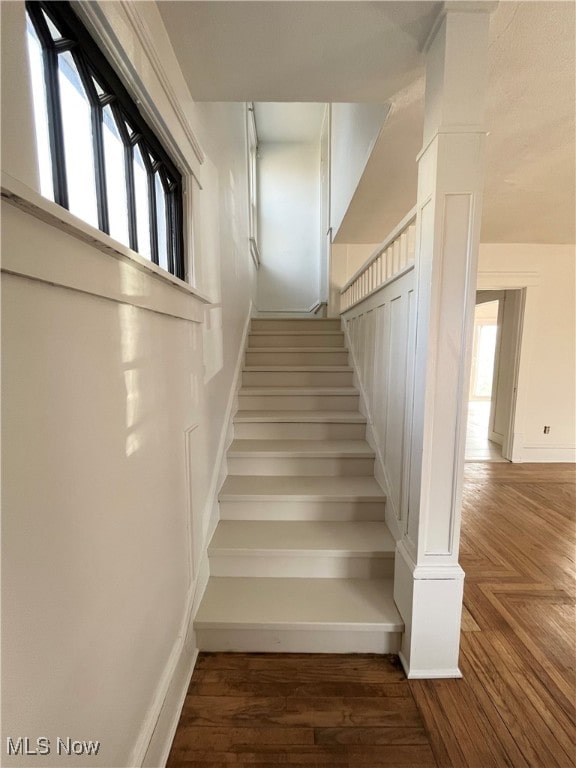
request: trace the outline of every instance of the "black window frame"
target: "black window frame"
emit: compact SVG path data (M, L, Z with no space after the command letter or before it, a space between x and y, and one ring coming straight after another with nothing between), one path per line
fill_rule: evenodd
M166 215L166 243L168 271L179 279L185 280L183 217L183 186L182 175L140 112L134 100L99 47L72 8L71 3L60 0L26 0L26 11L41 44L46 94L54 196L55 202L69 210L63 123L60 97L58 55L67 51L71 53L90 103L92 122L92 137L99 229L109 235L109 224L103 132L103 110L109 104L114 115L124 148L124 158L129 238L130 248L138 253L138 242L134 172L134 146L139 145L147 176L151 262L159 265L159 251L155 180L158 175L164 191ZM54 41L44 15L49 18L62 34L60 39ZM104 93L98 94L94 81L98 83Z

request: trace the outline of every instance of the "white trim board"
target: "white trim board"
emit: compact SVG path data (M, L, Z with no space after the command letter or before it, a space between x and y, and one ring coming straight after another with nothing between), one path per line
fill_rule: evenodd
M202 519L205 523L203 534L203 547L206 548L219 520L218 494L227 474L226 454L233 437L233 420L238 404L238 396L241 385L243 364L247 347L253 306L250 301L240 343L228 400L226 407L222 430L215 459L214 466L207 497L207 505Z
M66 209L43 197L25 184L2 172L2 201L24 214L60 231L92 248L95 252L78 249L72 257L61 249L45 249L42 260L33 255L26 257L22 251L3 248L2 268L5 272L81 292L196 322L201 322L201 305L210 303L208 298L188 284L165 271L104 233L79 219ZM131 293L124 287L128 281L140 289ZM134 275L126 275L129 269ZM144 291L144 280L148 283Z
M125 82L129 83L134 98L163 140L186 168L194 176L196 171L186 159L173 136L155 102L133 63L133 51L131 56L126 53L107 14L96 2L78 3L78 11L81 19L111 60ZM122 23L128 25L131 33L136 37L153 73L165 96L193 152L196 161L200 166L205 160L205 155L181 105L182 100L175 91L172 80L168 75L148 27L135 3L129 2L121 2L113 13L122 15Z
M147 753L155 750L154 738L165 741L168 735L161 736L159 727L162 712L169 700L170 695L174 695L174 686L178 686L178 675L186 680L186 689L191 676L197 655L195 647L191 654L191 660L186 664L186 650L190 648L188 641L191 625L192 610L194 603L196 584L191 584L188 590L184 612L179 631L172 650L163 671L144 720L137 740L132 751L129 764L133 766L144 766ZM181 678L178 690L183 687ZM177 716L168 719L173 722ZM179 717L180 709L177 715Z

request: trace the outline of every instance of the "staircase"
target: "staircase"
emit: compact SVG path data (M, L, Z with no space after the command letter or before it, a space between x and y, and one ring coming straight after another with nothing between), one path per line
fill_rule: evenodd
M220 493L220 520L208 549L210 578L195 621L198 647L207 651L298 652L397 652L404 625L393 601L394 541L384 521L385 497L373 474L375 456L365 439L366 421L359 411L359 395L354 385L339 319L252 319L238 410L234 421L235 437L228 451L228 474Z

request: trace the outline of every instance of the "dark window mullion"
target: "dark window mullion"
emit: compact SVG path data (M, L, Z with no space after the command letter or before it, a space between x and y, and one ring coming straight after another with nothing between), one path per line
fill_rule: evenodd
M174 194L172 190L166 192L165 196L166 204L166 224L167 238L168 268L171 273L175 275L175 262L174 217Z
M92 140L95 168L95 176L99 229L108 234L110 233L107 194L103 131L103 112L100 100L94 84L90 70L82 56L77 51L72 54L91 105Z
M95 166L95 171L96 187L98 210L99 228L108 234L110 233L108 208L105 161L104 150L103 127L103 112L101 107L93 103L91 109L93 143Z
M167 220L166 227L168 243L168 257L169 271L173 274L180 276L177 262L178 250L178 238L179 226L177 208L177 186L171 179L167 179L165 188L166 210L166 216Z
M43 53L45 82L48 104L48 117L50 142L55 156L53 164L53 181L55 201L64 207L69 208L63 126L59 83L58 78L58 56L53 49L44 49Z
M157 221L156 196L155 185L155 177L153 172L149 166L147 170L149 201L149 214L150 228L151 248L152 260L155 264L159 264L158 230Z
M125 167L125 174L128 209L129 237L131 250L138 251L137 225L134 175L133 162L133 149L132 144L124 145Z
M170 225L173 227L174 247L174 274L181 279L185 281L184 250L184 231L183 208L183 200L182 189L179 184L172 193L173 199L173 220Z

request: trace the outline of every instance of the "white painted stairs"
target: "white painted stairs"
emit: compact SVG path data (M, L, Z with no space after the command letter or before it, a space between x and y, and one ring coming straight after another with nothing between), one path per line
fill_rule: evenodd
M365 439L366 422L359 410L359 395L353 384L344 337L337 319L276 319L252 319L232 443L227 454L228 475L219 494L220 519L208 550L210 578L195 620L198 648L208 651L297 652L398 652L404 627L393 600L394 541L384 521L385 495L374 477L374 453Z

